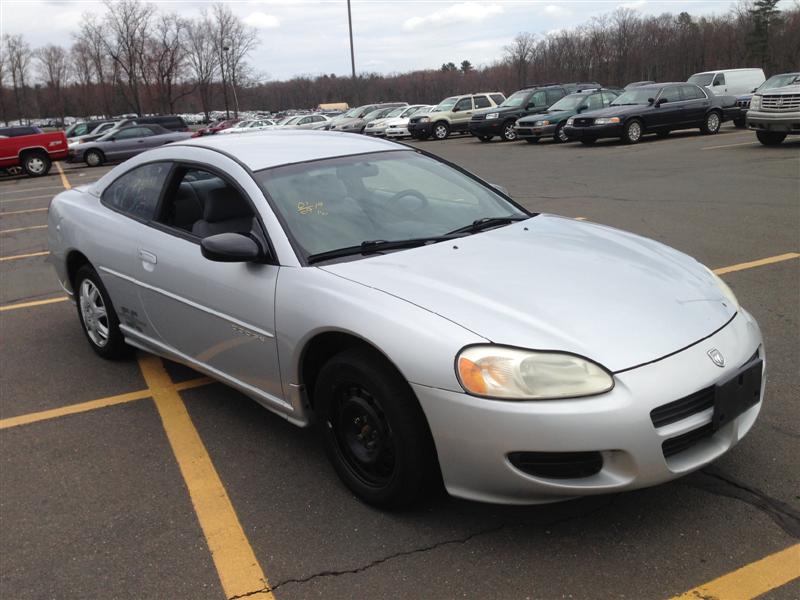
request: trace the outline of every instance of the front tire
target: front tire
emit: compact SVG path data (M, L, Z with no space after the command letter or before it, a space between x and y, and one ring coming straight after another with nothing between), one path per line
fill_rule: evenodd
M116 359L128 356L132 349L125 344L124 337L119 328L119 321L106 289L95 270L88 264L81 267L76 274L73 283L73 289L76 295L78 316L84 333L92 348L97 354L106 359Z
M553 138L556 143L565 143L571 141L564 131L564 123L560 123L557 127L554 133Z
M22 159L22 168L29 177L39 177L47 175L49 173L52 163L48 155L42 152L27 152Z
M721 125L721 119L719 113L715 111L711 111L706 116L700 129L702 134L707 135L712 135L719 132Z
M321 369L316 382L314 398L320 432L327 456L344 484L364 502L381 507L397 507L412 504L425 496L434 483L438 469L432 438L423 413L407 382L382 356L367 348L353 348L334 356Z
M477 136L480 141L481 142L485 143L490 142L493 138L493 136L485 135L481 135L483 136Z
M781 144L787 136L787 133L783 132L779 132L757 131L756 135L760 143L767 146L776 146Z
M98 150L88 150L84 156L84 160L88 166L93 167L97 167L102 166L105 158L102 152Z
M434 125L432 134L435 139L439 140L443 140L448 138L450 133L450 129L448 124L444 121L440 121Z
M514 141L518 138L517 133L514 127L514 121L507 121L503 126L501 137L504 141Z
M635 144L639 142L643 134L643 127L641 122L637 119L632 119L624 125L623 132L622 141L627 144Z

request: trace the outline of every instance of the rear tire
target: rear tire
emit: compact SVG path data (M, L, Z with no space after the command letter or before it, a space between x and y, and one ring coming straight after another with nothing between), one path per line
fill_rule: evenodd
M623 130L622 141L626 144L635 144L639 142L643 134L643 124L637 119L631 119L624 125Z
M480 141L484 143L489 142L493 139L493 136L484 135L482 136L477 136Z
M756 135L760 143L767 146L776 146L781 144L787 136L787 133L783 132L777 132L757 131Z
M22 168L27 175L31 177L40 177L48 174L52 165L52 163L49 157L46 153L39 151L29 152L24 153L21 160L22 164Z
M702 134L707 135L712 135L718 133L722 123L720 115L717 111L710 111L705 117L700 129Z
M105 158L102 152L98 150L88 150L84 156L84 160L88 166L93 167L98 167L103 165Z
M514 121L508 121L503 124L503 127L501 137L504 141L514 141L518 138L517 133L514 127Z
M100 356L106 359L117 359L129 356L133 349L125 343L123 335L119 328L119 321L107 291L97 273L90 265L86 264L79 269L74 277L73 288L75 295L78 315L83 331L93 350Z
M434 124L432 134L435 139L439 140L443 140L449 138L450 130L449 126L445 121L441 121Z
M319 371L314 395L319 431L328 457L343 483L364 502L381 507L398 507L412 504L425 496L435 484L438 470L434 445L425 417L407 382L382 356L367 348L352 348L332 357Z

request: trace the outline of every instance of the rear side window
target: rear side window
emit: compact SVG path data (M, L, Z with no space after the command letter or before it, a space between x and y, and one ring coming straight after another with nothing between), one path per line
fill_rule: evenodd
M487 108L491 106L491 102L490 102L488 97L484 96L474 96L475 108Z
M102 202L107 206L137 220L148 221L152 219L163 187L171 167L171 163L151 163L133 169L121 176L105 189L102 195Z
M559 100L564 96L564 91L557 89L550 89L546 91L547 104L550 105L554 104L555 102Z
M691 85L685 85L681 87L681 92L684 100L690 100L705 99L705 94L697 86Z
M663 101L665 100L670 103L679 102L681 99L681 97L678 86L664 87L659 98L659 99Z
M600 94L591 94L586 100L586 104L589 110L596 110L602 108L603 106L602 98Z

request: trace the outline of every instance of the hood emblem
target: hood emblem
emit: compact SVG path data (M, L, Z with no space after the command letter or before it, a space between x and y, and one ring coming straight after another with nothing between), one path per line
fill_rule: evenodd
M707 351L708 355L714 363L716 365L721 368L725 366L725 358L718 349L714 348Z

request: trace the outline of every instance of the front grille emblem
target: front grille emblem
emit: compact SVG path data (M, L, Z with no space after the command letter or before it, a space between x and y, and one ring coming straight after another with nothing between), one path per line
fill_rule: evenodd
M714 363L716 365L721 368L725 366L725 358L718 349L712 347L707 353L708 355Z

